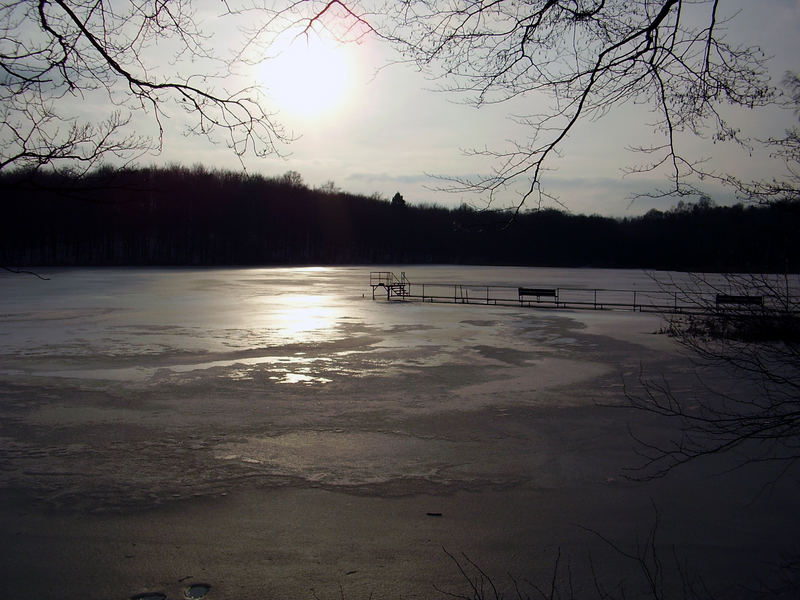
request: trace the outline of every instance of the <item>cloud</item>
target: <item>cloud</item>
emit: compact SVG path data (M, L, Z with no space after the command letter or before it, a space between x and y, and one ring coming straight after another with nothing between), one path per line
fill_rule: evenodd
M352 173L347 176L345 181L362 182L392 182L412 184L430 183L436 180L433 176L426 174L405 174L391 175L385 172L379 173L365 173Z

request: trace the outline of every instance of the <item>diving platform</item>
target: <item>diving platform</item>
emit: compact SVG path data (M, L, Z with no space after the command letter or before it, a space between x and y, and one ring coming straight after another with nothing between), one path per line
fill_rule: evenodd
M372 298L375 299L375 293L377 288L384 288L387 295L387 300L391 300L393 297L404 299L409 295L411 286L403 271L399 277L392 272L382 271L380 272L370 272L370 284L372 291Z

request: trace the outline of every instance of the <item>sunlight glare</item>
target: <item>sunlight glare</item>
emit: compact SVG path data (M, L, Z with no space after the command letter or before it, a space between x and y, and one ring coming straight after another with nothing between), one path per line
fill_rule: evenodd
M280 111L303 117L319 116L333 112L344 104L352 88L353 64L346 47L342 44L312 31L307 33L289 30L277 40L272 57L260 63L258 76Z
M338 315L337 311L329 305L329 298L325 296L309 295L288 295L281 297L281 306L275 316L275 321L280 324L280 331L284 337L298 341L302 340L310 334L322 331L329 331L335 328Z

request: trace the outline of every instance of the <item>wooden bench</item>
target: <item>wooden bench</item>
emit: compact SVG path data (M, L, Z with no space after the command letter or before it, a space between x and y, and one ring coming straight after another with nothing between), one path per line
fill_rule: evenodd
M716 302L717 306L722 305L740 305L759 306L763 306L763 296L738 295L722 294L716 294Z
M518 289L519 301L521 305L524 301L524 297L531 297L535 296L537 303L542 297L549 298L553 298L557 304L558 293L558 289L548 288L533 288L519 287Z

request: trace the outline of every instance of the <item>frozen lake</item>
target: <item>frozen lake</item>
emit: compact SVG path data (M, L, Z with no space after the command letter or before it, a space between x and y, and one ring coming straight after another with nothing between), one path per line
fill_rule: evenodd
M281 268L257 269L149 270L145 269L55 270L48 282L28 276L3 275L1 280L4 292L0 302L0 339L6 374L14 363L28 373L97 379L144 380L174 372L229 368L233 377L246 376L248 370L274 369L286 382L310 382L301 376L320 372L362 375L385 366L377 360L374 365L362 364L356 373L345 370L347 349L316 356L316 365L306 363L299 345L315 346L356 338L361 331L392 333L392 345L407 348L437 346L438 352L425 352L434 361L461 352L465 346L485 344L499 337L514 343L514 330L531 314L526 310L404 305L392 305L372 301L368 273L376 268ZM528 285L597 288L652 289L654 285L648 274L640 271L482 267L414 267L406 270L413 283L438 282L506 286ZM497 327L475 326L468 321L479 317L491 319ZM369 346L376 351L386 343Z
M587 549L611 562L613 574L636 571L585 526L627 545L648 532L658 512L663 523L659 541L671 559L673 546L717 586L792 547L798 522L796 481L778 495L763 494L757 469L724 476L728 463L711 460L657 481L635 482L625 478L639 462L631 433L661 440L668 426L646 415L608 407L625 405L627 393L637 393L640 373L667 378L678 394L699 394L695 366L668 336L656 334L663 324L657 314L391 302L370 299L369 271L404 271L413 283L653 289L651 275L639 271L415 266L382 269L377 267L239 269L45 269L48 281L21 275L0 275L0 483L6 491L0 534L20 551L3 559L0 575L12 597L60 598L66 588L76 597L123 598L158 590L178 598L181 577L208 583L215 598L255 597L260 593L295 598L339 596L340 584L349 597L431 597L432 587L464 583L441 548L465 553L502 579L508 573L548 582L559 548L585 566ZM704 383L726 385L726 373L704 370ZM76 538L88 555L72 552Z

